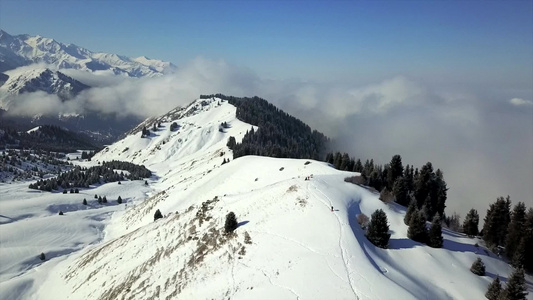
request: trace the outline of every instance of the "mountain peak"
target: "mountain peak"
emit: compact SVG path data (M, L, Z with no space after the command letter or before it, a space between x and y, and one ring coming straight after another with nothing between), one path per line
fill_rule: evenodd
M60 68L69 68L83 70L91 72L105 70L109 70L115 73L118 69L120 73L131 77L156 77L172 72L174 67L171 63L158 60L153 60L143 56L134 59L124 56L110 53L94 52L70 43L64 44L53 39L37 35L33 36L25 34L13 36L2 30L0 34L0 61L1 63L0 72L35 63L45 63Z

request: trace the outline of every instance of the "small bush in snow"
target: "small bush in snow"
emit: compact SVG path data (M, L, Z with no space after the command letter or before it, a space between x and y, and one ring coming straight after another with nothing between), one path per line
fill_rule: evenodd
M366 214L360 213L362 214L357 215L357 221L360 226L364 229L367 227L369 220L368 216L364 215Z
M471 272L475 274L480 276L484 276L485 274L485 266L482 260L478 257L474 263L472 265L470 269Z
M235 214L232 212L231 212L227 214L225 224L225 232L228 233L233 232L238 226L238 225Z
M158 219L163 218L163 216L159 209L157 209L154 215L154 221L156 221Z
M65 214L61 211L59 211L59 215L63 215Z

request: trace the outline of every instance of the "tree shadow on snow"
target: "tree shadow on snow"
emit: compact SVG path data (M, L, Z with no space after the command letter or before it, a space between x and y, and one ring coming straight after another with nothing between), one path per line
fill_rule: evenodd
M471 244L461 243L455 241L444 239L442 248L448 250L458 252L469 252L474 253L477 255L482 255L491 257L490 251L485 251L486 249L482 247L477 247ZM401 238L399 239L391 239L389 242L389 249L406 249L413 248L416 246L425 246L427 245L412 240L407 238Z
M238 227L244 226L245 225L249 223L249 221L241 221L243 222L239 222L237 226Z

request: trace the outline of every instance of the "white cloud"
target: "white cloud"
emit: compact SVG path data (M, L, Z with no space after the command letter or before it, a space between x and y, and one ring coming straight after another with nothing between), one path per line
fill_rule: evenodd
M533 106L533 101L529 100L527 100L520 98L511 98L513 99L509 100L510 103L515 106Z

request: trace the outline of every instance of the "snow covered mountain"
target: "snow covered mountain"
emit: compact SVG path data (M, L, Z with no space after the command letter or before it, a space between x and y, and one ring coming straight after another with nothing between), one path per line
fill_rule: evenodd
M38 68L36 69L29 69L23 70L19 69L5 72L8 77L6 82L0 86L0 107L8 111L11 103L12 96L39 91L42 91L48 94L55 94L64 101L72 98L85 89L90 87L58 71L53 71L47 68Z
M2 72L23 66L38 63L43 63L55 66L59 69L76 69L94 72L106 72L111 74L122 75L132 77L155 77L172 72L176 68L172 63L151 59L145 57L131 58L114 54L91 51L73 44L65 44L58 42L53 39L39 36L21 35L17 35L13 36L0 29L0 72Z
M93 186L76 194L27 193L26 185L0 185L1 200L0 213L0 293L7 299L481 299L492 279L498 276L505 282L513 270L507 263L483 247L482 241L444 229L444 248L436 249L407 239L407 227L403 222L405 208L379 200L379 195L363 187L343 181L354 173L337 170L321 161L245 156L232 160L231 150L225 145L231 135L239 142L252 126L237 119L235 107L220 99L198 99L187 107L176 109L160 117L146 120L127 136L94 156L91 162L75 162L83 166L116 159L144 165L155 173L145 186L143 181L130 181ZM371 215L378 208L387 214L391 236L389 249L380 249L369 243L356 219L359 214ZM81 205L82 199L92 200L94 194L125 199L126 204L100 205ZM224 234L225 217L230 211L236 214L239 226L232 235ZM475 276L468 268L480 256L486 267L486 276ZM528 277L529 299L533 299L533 278ZM155 210L160 210L165 217L154 222ZM42 263L37 256L43 251L48 259ZM142 135L142 128L150 129L149 135ZM59 210L66 213L62 216L56 215Z

